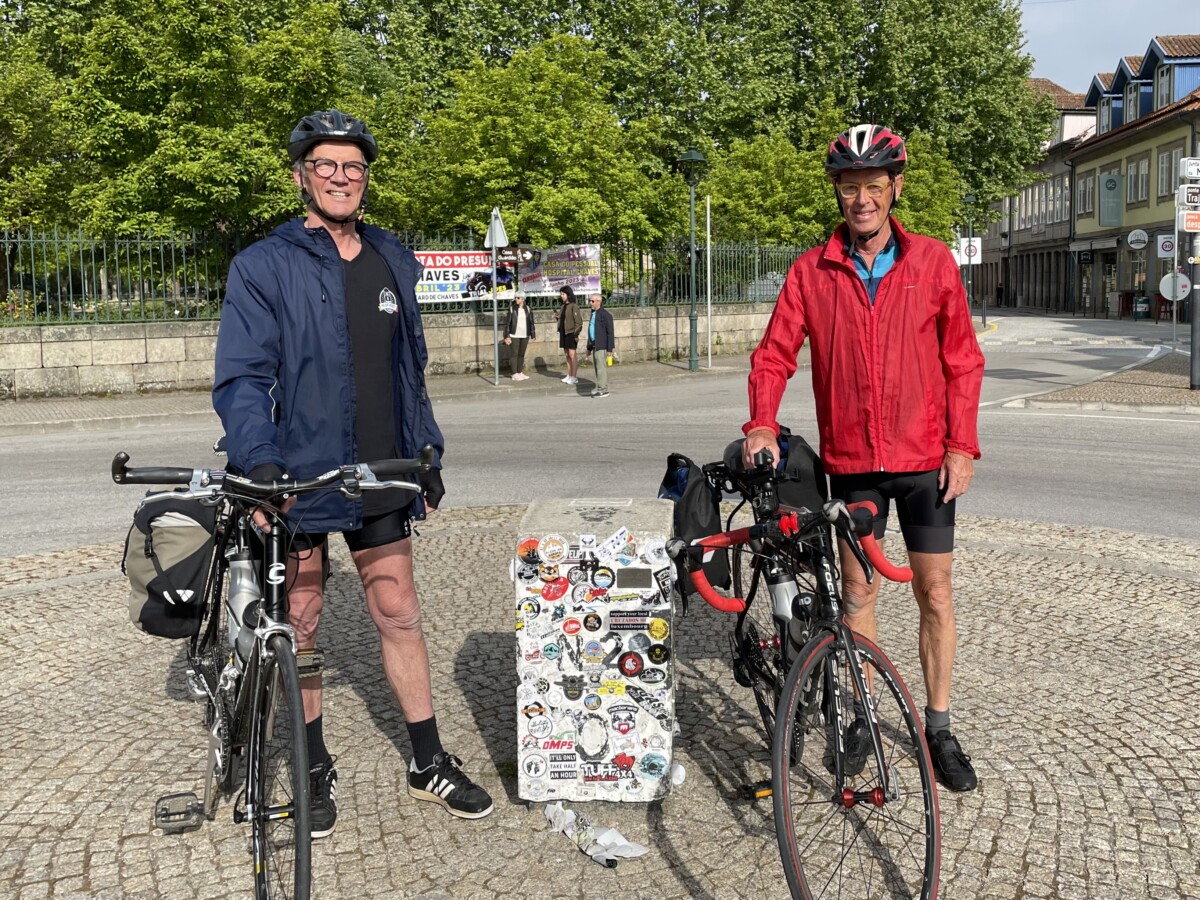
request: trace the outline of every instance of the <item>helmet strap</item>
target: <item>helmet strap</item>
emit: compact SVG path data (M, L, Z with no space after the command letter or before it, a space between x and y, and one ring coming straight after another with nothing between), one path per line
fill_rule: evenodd
M349 215L344 217L336 217L326 212L320 205L304 183L305 178L302 174L302 184L300 195L303 203L310 209L316 212L319 217L329 223L343 225L362 220L366 207L369 182L369 176L367 176L368 184L364 186L363 194L357 209Z

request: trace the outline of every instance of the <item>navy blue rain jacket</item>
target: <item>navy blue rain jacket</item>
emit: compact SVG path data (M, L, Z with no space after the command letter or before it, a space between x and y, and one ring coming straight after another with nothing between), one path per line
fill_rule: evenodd
M259 465L276 464L296 478L312 477L357 460L355 386L345 307L344 265L327 230L305 228L301 219L294 219L237 255L232 263L217 341L213 402L225 428L230 467L247 474ZM359 223L359 233L384 259L398 288L400 318L392 350L397 448L402 457L414 457L427 442L442 452L444 439L435 421L423 378L428 355L414 288L424 270L412 252L384 230ZM302 496L288 514L289 524L309 533L326 533L362 527L362 504L335 491ZM418 496L408 514L423 519L424 503Z

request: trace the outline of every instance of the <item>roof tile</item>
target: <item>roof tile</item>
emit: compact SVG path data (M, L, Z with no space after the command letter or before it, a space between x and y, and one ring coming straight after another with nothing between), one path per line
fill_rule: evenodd
M1059 110L1073 110L1088 109L1085 103L1085 95L1069 91L1050 79L1042 78L1030 78L1030 84L1034 91L1039 94L1049 95L1055 104L1055 108Z
M1194 57L1200 57L1200 33L1190 35L1160 35L1155 38L1164 52L1167 58Z

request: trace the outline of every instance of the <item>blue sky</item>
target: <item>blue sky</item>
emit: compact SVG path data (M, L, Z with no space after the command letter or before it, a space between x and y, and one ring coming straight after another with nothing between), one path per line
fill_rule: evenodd
M1035 58L1033 76L1051 79L1069 91L1085 93L1093 75L1099 72L1113 72L1122 56L1142 55L1154 36L1162 34L1200 34L1200 0L1041 0L1022 0L1022 18L1027 44L1024 50Z

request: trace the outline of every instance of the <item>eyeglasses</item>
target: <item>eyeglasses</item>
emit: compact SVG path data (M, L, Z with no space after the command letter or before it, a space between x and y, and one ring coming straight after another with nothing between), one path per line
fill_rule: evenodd
M861 194L865 192L866 196L873 200L877 200L883 197L884 193L892 183L892 180L872 182L860 185L856 183L837 183L836 190L841 199L854 200Z
M365 178L369 168L367 163L355 161L351 161L340 163L330 159L318 158L304 160L305 165L309 166L316 175L325 179L334 177L340 165L346 179L352 182L360 182Z

